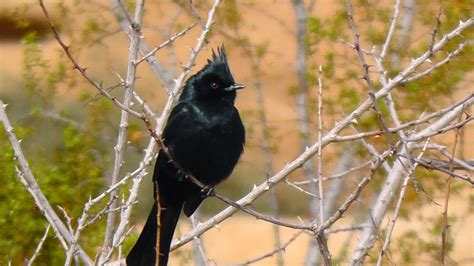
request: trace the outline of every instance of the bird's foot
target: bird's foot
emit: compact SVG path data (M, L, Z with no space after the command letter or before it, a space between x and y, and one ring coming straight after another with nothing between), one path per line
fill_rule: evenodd
M212 196L214 193L214 187L209 185L204 186L201 190L201 195L204 199L205 198Z
M177 173L177 178L179 182L182 182L188 179L189 177L186 173L180 170L178 170Z

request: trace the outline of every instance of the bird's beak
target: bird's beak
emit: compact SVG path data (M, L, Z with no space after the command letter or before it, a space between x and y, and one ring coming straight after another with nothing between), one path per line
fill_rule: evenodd
M245 88L245 86L244 85L235 83L235 84L232 85L224 89L226 91L231 92L229 91L234 91L236 90Z

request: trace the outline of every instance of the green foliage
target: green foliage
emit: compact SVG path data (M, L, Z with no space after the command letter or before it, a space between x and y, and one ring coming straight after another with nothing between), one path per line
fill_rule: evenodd
M85 26L82 30L82 33L83 37L86 37L91 34L95 33L102 32L103 29L100 27L99 23L96 18L90 18L86 21Z
M90 154L92 147L86 136L66 126L61 146L51 151L54 155L54 160L46 160L42 154L27 154L31 168L43 192L57 212L61 214L60 210L55 206L62 206L71 217L78 217L82 211L83 203L88 199L89 195L98 193L102 184L101 177L104 170ZM0 189L0 198L2 202L0 209L0 257L1 262L11 261L15 265L20 265L24 259L31 257L37 244L44 233L47 222L36 206L31 196L21 184L18 179L15 172L16 162L13 158L13 153L8 140L3 130L0 130L0 164L3 168L0 172L0 178L3 184ZM42 262L51 265L63 264L64 252L57 239L52 237L52 230L38 259L38 264ZM94 237L98 232L92 232L91 237L83 237L83 243L91 250L99 243ZM21 132L29 131L25 128L16 128L15 132L19 138L28 136ZM28 150L27 146L24 150Z
M260 59L265 56L268 50L268 48L269 42L267 41L260 44L256 44L258 45L255 47L255 55Z
M323 72L324 78L330 79L334 77L335 72L334 57L334 53L332 52L326 52L324 60L325 58L326 64L323 68Z
M358 104L360 100L359 97L359 93L352 88L348 87L342 87L340 90L339 94L339 98L341 102L341 106L343 106L345 112L349 112L355 109Z
M90 197L98 194L106 184L104 178L110 158L110 139L107 134L113 133L109 120L113 110L108 102L99 100L84 106L77 97L71 94L72 99L78 100L78 103L69 104L63 99L57 102L59 87L66 85L75 85L73 69L63 57L55 61L46 59L42 45L34 31L25 35L22 39L24 49L23 72L23 84L11 84L12 96L2 96L2 100L9 104L8 112L18 138L23 139L21 146L40 187L53 208L64 221L63 213L58 206L62 207L72 219L72 227L76 226L77 219L81 214L85 203ZM14 167L19 167L14 158L10 143L0 125L0 179L2 183L0 190L0 245L0 264L23 265L27 259L31 257L46 228L47 222L31 196L18 180ZM65 252L51 229L48 237L36 261L36 265L60 265L64 263ZM103 242L103 220L89 227L81 235L81 244L89 254L95 254L97 247ZM85 103L90 101L90 93L83 92L83 96L89 95L81 100ZM57 118L49 118L46 113L54 113ZM103 206L104 202L93 209L93 213ZM59 104L66 104L58 109Z
M48 67L47 63L43 58L42 60L41 51L38 44L38 38L36 33L34 32L28 34L23 37L22 42L25 46L24 66L24 73L25 87L31 90L36 89L40 80L41 80L37 73L36 69L45 69Z
M68 77L65 63L60 60L54 67L44 58L42 48L38 41L38 37L35 32L31 32L22 37L22 43L24 47L23 74L24 86L28 89L32 96L38 97L45 104L50 104L53 102L57 87L62 82Z
M395 245L391 245L397 250L397 253L401 254L401 263L406 264L412 264L418 262L422 259L424 261L430 261L430 264L435 264L439 262L441 246L441 235L444 225L444 219L441 215L433 219L424 217L423 220L426 227L421 230L409 230L404 233L395 239ZM451 235L448 233L446 241L446 255L453 250L454 243ZM454 217L448 217L448 224L454 223L456 218Z
M232 29L236 29L239 25L241 21L241 16L238 9L236 0L230 0L228 1L224 1L220 7L220 12L217 13L217 18L218 20L221 24L221 26L226 26Z

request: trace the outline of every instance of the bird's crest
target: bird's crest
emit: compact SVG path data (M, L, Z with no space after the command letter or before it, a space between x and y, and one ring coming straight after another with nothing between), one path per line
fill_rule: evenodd
M213 48L212 51L212 60L208 59L208 64L224 64L228 65L226 53L224 45L221 45L223 46L217 48L217 54L216 52Z
M224 45L221 46L217 48L217 52L216 54L216 50L212 49L212 60L210 59L207 60L208 63L207 66L214 66L218 69L224 69L227 74L231 76L232 76L227 59L227 57Z

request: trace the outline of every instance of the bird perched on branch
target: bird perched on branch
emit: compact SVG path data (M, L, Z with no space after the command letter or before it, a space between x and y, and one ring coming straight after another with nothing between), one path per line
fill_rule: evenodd
M228 177L233 170L242 152L245 141L245 129L240 118L238 110L234 106L237 90L245 87L235 82L228 64L225 50L223 46L217 49L217 53L213 50L212 58L205 67L187 80L178 104L173 109L163 133L164 143L169 152L168 156L164 151L160 150L154 171L153 178L155 186L155 201L146 223L135 245L128 255L126 261L129 266L141 265L146 266L155 265L158 257L158 266L167 265L170 246L175 228L182 210L187 217L191 216L206 197L208 193L189 179L187 175L191 175L207 187L211 188ZM156 246L159 246L159 256L156 255ZM160 221L158 225L157 220L158 209ZM159 209L155 202L159 202ZM157 235L160 239L157 244Z

